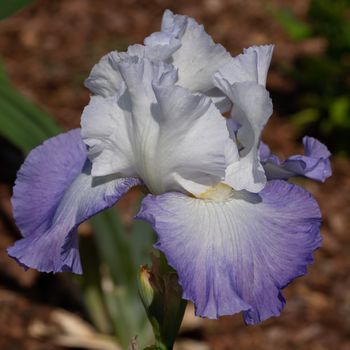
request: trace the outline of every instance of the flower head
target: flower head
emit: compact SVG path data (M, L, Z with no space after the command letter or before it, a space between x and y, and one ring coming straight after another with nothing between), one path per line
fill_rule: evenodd
M81 128L50 139L32 151L19 171L13 197L15 219L24 237L9 249L9 254L25 266L48 272L69 271L81 273L76 231L79 224L98 212L113 205L132 186L144 184L150 192L145 198L137 218L149 221L158 235L157 248L165 253L169 263L177 271L184 293L183 297L194 302L197 315L211 318L243 311L246 323L256 323L279 314L285 302L280 291L295 278L304 274L315 250L320 244L320 212L317 204L310 194L301 188L286 181L293 176L303 176L323 181L331 174L329 159L330 154L326 147L313 138L304 138L305 155L291 157L282 163L260 140L261 133L272 113L272 103L265 86L273 45L253 46L234 58L220 45L215 44L209 35L191 18L165 11L161 30L145 39L144 45L133 45L125 52L112 52L102 58L92 71L85 83L93 94L82 115ZM230 112L230 118L222 117L224 112Z

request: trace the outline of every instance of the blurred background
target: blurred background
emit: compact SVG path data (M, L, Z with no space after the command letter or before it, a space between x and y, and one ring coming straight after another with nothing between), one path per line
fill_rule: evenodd
M302 184L318 199L323 215L323 246L315 255L315 263L309 270L309 274L293 282L285 291L287 303L281 317L269 320L258 326L245 326L239 315L212 321L195 318L190 305L179 338L178 349L253 349L350 350L350 134L350 0L173 0L0 0L0 292L0 350L112 349L126 348L132 337L137 333L141 342L149 340L149 328L138 299L134 277L140 265L148 261L148 248L154 239L149 227L141 223L131 224L140 198L138 190L132 191L114 208L82 226L79 231L87 274L81 279L68 274L44 275L32 270L25 271L6 256L5 248L20 237L12 218L10 199L16 172L27 153L46 138L79 125L82 110L89 100L89 93L82 84L93 65L110 50L125 50L129 44L142 43L144 37L159 29L164 9L191 16L204 25L208 33L235 55L250 45L274 43L275 49L267 85L274 101L274 113L262 138L282 158L301 151L300 139L305 134L316 137L326 143L332 152L333 175L324 185L303 180ZM14 14L16 6L24 7Z

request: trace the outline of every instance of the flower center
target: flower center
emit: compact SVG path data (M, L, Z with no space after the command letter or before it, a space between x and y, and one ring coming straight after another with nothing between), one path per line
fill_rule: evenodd
M207 199L219 202L224 201L232 197L232 196L234 192L233 188L228 185L222 183L218 183L218 184L209 188L209 189L202 193L197 196L197 198L202 199Z

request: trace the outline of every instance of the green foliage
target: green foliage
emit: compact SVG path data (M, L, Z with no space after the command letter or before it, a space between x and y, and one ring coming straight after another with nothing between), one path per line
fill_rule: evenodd
M24 153L28 153L33 148L47 139L61 132L61 128L54 122L52 118L40 110L19 93L11 85L8 80L2 65L0 65L0 135L7 139Z
M306 38L310 36L311 32L309 25L297 19L289 9L279 9L270 5L268 8L269 11L277 22L278 22L290 37L295 40L301 40Z
M349 18L350 14L350 0L312 0L310 4L309 13L309 20L313 30L313 34L316 36L321 36L328 39L328 47L327 54L331 57L338 58L345 53L349 53L350 47L350 22Z
M34 0L0 0L0 20L4 19L15 13L26 6L34 2L32 1Z
M327 44L323 55L300 57L295 65L287 68L287 75L297 82L297 91L296 106L299 111L292 116L292 122L306 132L325 139L334 151L350 153L350 140L349 136L350 130L350 43L350 0L311 0L309 7L306 25L310 32L297 38L294 32L290 30L290 21L284 22L281 16L279 22L292 39L317 38L323 38ZM291 21L297 26L300 21L295 19Z
M119 342L125 349L136 334L141 345L151 342L151 328L145 311L139 297L137 285L137 274L140 266L149 262L149 255L154 239L154 235L150 226L142 221L136 221L128 230L121 222L116 210L112 208L92 218L91 222L95 233L94 242L88 251L86 247L86 238L81 240L83 252L82 256L84 272L83 284L85 299L89 307L92 318L101 331L107 333L115 333Z

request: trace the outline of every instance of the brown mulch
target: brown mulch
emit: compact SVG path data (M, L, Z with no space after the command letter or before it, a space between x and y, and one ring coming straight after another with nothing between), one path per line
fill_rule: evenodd
M58 350L60 348L52 344L51 339L36 339L29 335L30 328L34 321L39 319L44 322L47 322L50 309L48 306L38 305L27 299L13 292L0 288L0 342L0 349L9 350Z
M271 17L264 1L252 0L179 0L175 1L165 0L40 0L30 7L0 23L0 53L13 83L21 92L54 117L63 128L68 129L79 126L80 114L89 99L88 91L83 87L83 82L92 66L102 55L114 49L124 50L128 44L141 42L145 36L159 28L162 11L167 7L176 12L193 16L205 25L208 32L235 55L251 44L275 43L276 47L268 86L272 91L287 94L293 90L293 84L280 75L274 68L277 62L292 62L299 55L319 54L323 45L317 41L302 42L297 44L288 39L279 26ZM226 317L216 321L206 321L198 333L185 335L198 338L206 342L215 350L233 349L248 350L300 350L350 350L350 164L347 159L336 156L333 160L334 175L324 184L303 181L303 185L314 194L320 204L324 219L322 230L324 239L322 248L315 253L315 262L308 275L292 283L286 290L287 305L281 317L270 320L261 325L246 327L239 316ZM4 249L16 238L11 232L11 222L3 218L11 218L10 189L7 184L0 184L1 217L0 222L0 349L59 349L47 339L39 341L30 336L27 329L34 318L45 321L52 304L51 299L33 298L35 288L40 288L42 281L35 271L24 272L15 263L8 259ZM300 135L286 122L275 114L263 136L276 152L287 156L300 148L296 141ZM301 19L306 13L308 1L300 0L291 1L275 0L269 2L277 5L290 7ZM63 282L59 278L50 282L58 285Z

